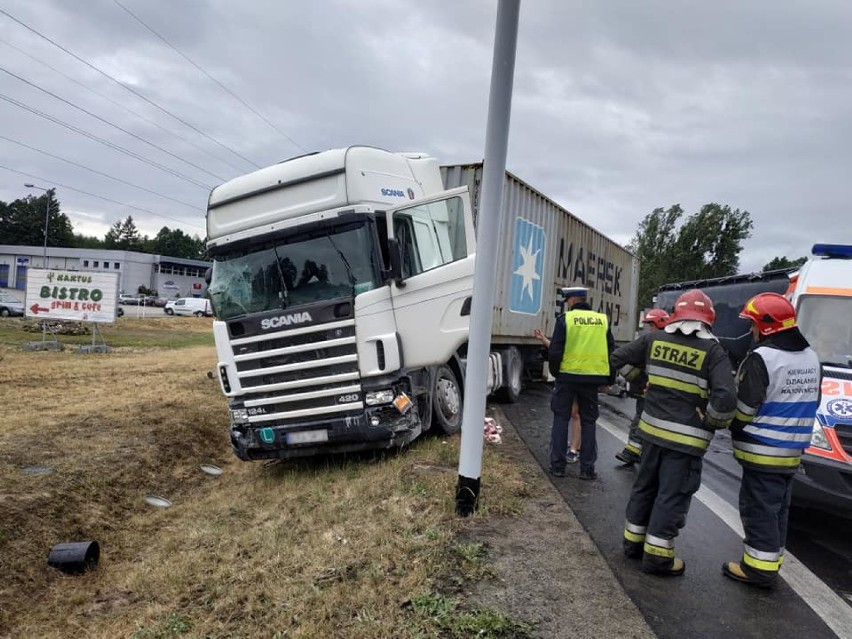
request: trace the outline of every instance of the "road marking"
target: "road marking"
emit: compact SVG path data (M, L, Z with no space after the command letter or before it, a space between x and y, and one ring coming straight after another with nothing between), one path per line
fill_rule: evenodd
M791 553L785 551L783 568L779 574L790 586L793 590L823 621L840 639L852 639L852 607L845 601ZM713 491L702 486L695 496L740 537L744 535L738 510ZM626 443L627 437L623 431L605 418L599 417L598 424L622 443Z

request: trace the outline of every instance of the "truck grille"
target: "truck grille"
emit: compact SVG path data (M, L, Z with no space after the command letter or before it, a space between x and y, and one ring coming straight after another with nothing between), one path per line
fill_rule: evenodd
M249 414L249 423L259 425L282 425L306 418L338 417L359 413L364 409L359 374L354 320L346 319L280 330L231 340L238 377L246 398L244 404Z

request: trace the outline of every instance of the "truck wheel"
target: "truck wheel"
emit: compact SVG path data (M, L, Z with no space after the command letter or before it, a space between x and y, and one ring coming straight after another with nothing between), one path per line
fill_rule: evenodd
M505 386L498 390L498 399L503 402L514 403L519 399L522 389L523 363L523 359L519 350L517 347L511 346L503 354L505 369Z
M433 423L439 427L445 434L450 435L457 433L461 429L462 417L462 401L461 390L456 376L449 366L441 365L436 372L432 396L433 400Z

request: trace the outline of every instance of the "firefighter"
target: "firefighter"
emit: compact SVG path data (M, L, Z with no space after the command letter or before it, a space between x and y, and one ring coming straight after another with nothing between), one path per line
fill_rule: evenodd
M752 322L752 335L756 343L739 367L737 375L738 388L736 413L731 428L734 455L742 467L742 479L739 497L739 508L745 536L742 560L723 563L722 574L735 580L759 587L769 588L774 586L783 559L793 478L799 466L803 450L809 445L820 399L821 373L819 358L797 327L795 310L787 299L777 293L761 293L747 302L739 316Z
M629 385L629 395L635 398L635 414L630 424L627 443L624 449L614 456L626 466L632 466L641 460L642 441L638 434L638 425L644 406L644 397L648 379L646 373L642 371ZM644 317L642 321L648 328L648 332L655 332L664 328L669 319L668 313L662 309L651 309Z
M630 382L643 367L649 379L639 429L643 444L641 462L627 507L623 545L625 555L630 558L642 558L643 572L667 576L683 575L686 563L675 555L674 539L684 525L691 498L700 486L703 457L716 429L727 427L733 418L736 406L736 390L728 356L710 331L716 316L711 300L702 292L694 289L683 293L676 301L672 315L664 330L645 334L614 352L610 361Z
M596 422L599 415L598 388L613 383L614 375L609 363L609 357L615 343L605 314L592 311L586 300L588 289L583 287L563 289L566 311L557 319L548 351L548 362L551 374L556 378L551 399L551 408L554 414L550 451L550 474L559 477L565 476L566 457L568 444L568 434L573 402L577 401L580 415L582 444L579 457L580 468L579 479L592 480L597 477L594 466L597 458L596 433Z

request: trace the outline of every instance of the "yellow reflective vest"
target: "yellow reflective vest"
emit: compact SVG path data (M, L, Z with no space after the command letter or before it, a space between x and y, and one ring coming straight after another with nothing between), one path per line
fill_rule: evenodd
M610 373L608 344L607 340L608 320L605 314L589 310L575 310L565 312L565 344L559 372L576 375L587 376L599 376L608 377Z

